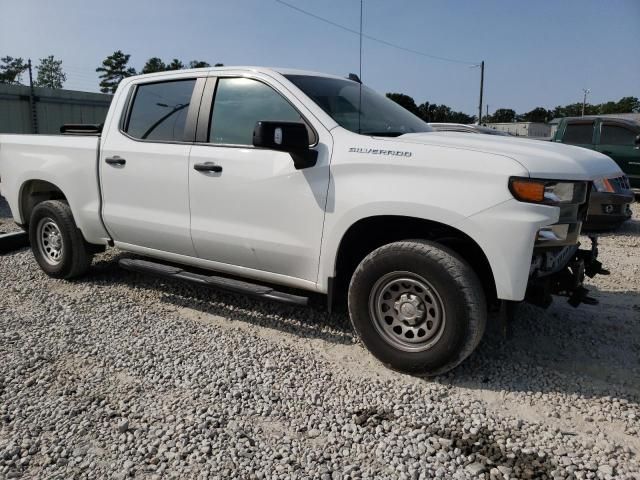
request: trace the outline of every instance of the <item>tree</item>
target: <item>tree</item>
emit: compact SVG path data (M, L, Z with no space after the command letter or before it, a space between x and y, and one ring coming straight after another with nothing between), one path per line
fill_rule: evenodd
M96 72L101 73L100 78L100 90L104 93L114 93L116 90L118 85L123 79L136 74L135 69L127 66L130 58L130 54L125 54L120 50L118 50L104 60L101 67L96 68Z
M0 58L0 83L19 85L21 84L21 75L24 70L28 68L23 59L18 57L16 58L9 56Z
M494 123L506 123L515 121L516 114L513 109L506 109L502 108L495 111L490 120Z
M216 67L222 67L225 65L222 63L217 63L213 66Z
M151 57L153 58L148 59L141 71L142 74L161 72L167 70L167 66L165 64L160 58L156 57Z
M166 70L180 70L185 68L185 65L178 59L174 58L166 67Z
M387 93L386 96L393 101L403 107L407 110L415 115L420 116L420 113L418 107L415 102L413 98L407 95L400 93Z
M448 121L453 123L470 124L474 122L476 118L475 116L471 116L463 112L459 111L451 111L449 116Z
M620 99L617 103L617 111L612 113L640 113L640 101L637 97L627 96L629 97L624 97Z
M523 120L529 122L541 122L545 123L551 119L553 115L553 112L542 107L537 107L521 116Z
M55 89L61 89L66 79L66 75L62 69L62 60L56 60L53 55L49 55L48 57L40 59L40 64L36 67L37 73L37 77L35 85L41 87L45 87Z
M208 62L202 61L192 60L189 64L189 68L203 68L210 67L210 65Z

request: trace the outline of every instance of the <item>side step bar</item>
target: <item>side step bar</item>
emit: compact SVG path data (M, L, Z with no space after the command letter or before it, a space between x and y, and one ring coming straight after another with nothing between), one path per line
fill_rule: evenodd
M218 276L211 276L189 272L179 267L167 265L146 260L130 259L121 259L118 264L126 270L169 278L187 281L224 290L235 293L239 293L296 305L307 305L310 298L277 291L270 287Z
M20 231L16 232L8 233L4 234L0 234L0 254L4 254L9 252L15 250L28 246L29 242L28 233L24 231Z

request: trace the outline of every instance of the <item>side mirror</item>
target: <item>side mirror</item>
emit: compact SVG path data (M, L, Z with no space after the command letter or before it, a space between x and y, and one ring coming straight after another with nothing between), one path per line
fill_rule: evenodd
M303 123L293 122L284 122L258 121L255 126L253 134L253 146L258 147L289 152L291 155L296 169L301 169L311 167L315 165L317 160L317 151L309 149L309 137L307 129Z
M635 138L635 143L636 145L640 145L640 134L638 134Z

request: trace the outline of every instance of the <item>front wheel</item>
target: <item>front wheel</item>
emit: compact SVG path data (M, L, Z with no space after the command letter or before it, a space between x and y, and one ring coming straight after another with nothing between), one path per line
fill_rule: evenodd
M29 225L29 236L33 255L43 271L52 277L70 279L81 275L86 272L92 262L92 255L88 249L88 245L76 225L70 208L67 202L58 200L50 200L37 204L32 212Z
M381 362L394 369L410 374L437 375L451 370L469 356L481 340L486 324L486 303L484 293L478 277L468 264L454 252L437 243L421 240L412 240L392 243L379 248L368 255L360 264L352 276L348 296L349 311L353 327L365 345Z

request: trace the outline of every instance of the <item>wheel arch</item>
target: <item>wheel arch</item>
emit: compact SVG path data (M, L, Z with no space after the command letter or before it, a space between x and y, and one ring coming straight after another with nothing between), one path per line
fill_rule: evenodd
M434 241L452 250L469 263L480 279L483 286L488 303L498 299L494 273L487 256L476 240L463 231L444 223L419 217L399 215L376 215L360 218L348 227L340 239L333 264L333 278L329 279L330 308L341 301L348 287L349 281L358 264L372 251L381 246L396 241L415 239L422 239Z
M67 200L67 197L59 187L53 183L42 179L31 179L22 183L19 193L19 202L20 216L25 226L29 224L31 213L37 204L49 200Z

